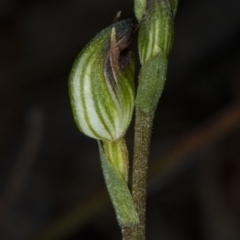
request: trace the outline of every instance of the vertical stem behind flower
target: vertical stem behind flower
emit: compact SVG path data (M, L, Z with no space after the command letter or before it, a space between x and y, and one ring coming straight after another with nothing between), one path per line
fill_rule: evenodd
M133 169L133 199L137 213L138 213L140 223L135 231L136 236L132 239L141 240L145 240L145 220L146 198L146 193L147 171L147 166L149 153L149 149L151 136L152 125L153 121L154 113L149 113L145 112L138 108L136 108L135 132L134 158Z
M135 206L140 222L137 231L137 236L134 240L145 240L145 220L146 198L147 167L151 135L153 120L156 108L163 89L166 77L167 67L167 61L163 53L160 50L159 53L154 56L145 63L142 67L139 77L139 84L135 103L136 107L135 130L134 156L133 167L133 184L132 189L133 199Z
M122 235L122 240L136 240L140 239L138 237L138 226L140 225L135 225L131 226L123 226L121 227Z

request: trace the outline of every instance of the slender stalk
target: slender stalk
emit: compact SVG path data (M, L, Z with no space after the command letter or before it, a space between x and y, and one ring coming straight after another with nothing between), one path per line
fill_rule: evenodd
M134 204L139 217L140 222L135 231L135 236L134 240L145 240L145 222L146 200L146 193L147 171L147 166L149 153L149 149L151 136L151 132L154 114L155 113L147 113L136 107L135 133L134 146L134 151L133 174L133 180L132 191Z
M147 167L153 119L158 102L163 90L166 77L168 62L168 56L172 48L174 29L173 22L177 7L178 0L135 0L135 13L139 23L138 45L140 61L142 65L139 76L139 83L135 102L136 110L134 150L133 171L133 182L132 191L134 204L140 221L137 231L137 237L133 240L145 240L145 234L146 189L147 175Z
M121 227L122 235L122 240L134 240L138 238L136 238L137 236L137 229L138 225L133 225L135 226L125 226Z

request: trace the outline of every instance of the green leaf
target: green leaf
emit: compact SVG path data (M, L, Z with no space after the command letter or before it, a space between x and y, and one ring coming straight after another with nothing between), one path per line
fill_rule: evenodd
M136 100L136 106L146 112L154 112L156 108L164 86L166 76L167 66L167 61L165 57L163 56L162 52L159 52L156 56L150 59L146 64L142 66L139 77L139 83Z
M113 204L117 217L120 226L130 226L138 224L139 222L138 216L134 206L132 196L126 183L118 172L114 167L111 162L107 159L102 146L100 142L98 141L99 148L102 168L103 169L103 173L107 188Z

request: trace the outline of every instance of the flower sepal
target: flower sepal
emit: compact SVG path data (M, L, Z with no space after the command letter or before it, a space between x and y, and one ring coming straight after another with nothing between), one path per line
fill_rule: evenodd
M135 26L131 19L120 21L115 23L103 30L84 48L75 61L70 74L69 83L69 90L72 108L75 121L80 131L93 138L106 141L114 141L122 137L125 133L131 121L134 104L134 86L133 82L134 74L134 67L135 67L133 54L125 49L130 42Z

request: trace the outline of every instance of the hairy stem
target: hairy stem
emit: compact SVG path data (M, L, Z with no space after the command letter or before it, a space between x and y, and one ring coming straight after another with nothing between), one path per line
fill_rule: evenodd
M122 235L122 240L137 240L136 236L137 238L137 235L138 225L133 225L135 226L125 226L121 227Z
M140 222L135 231L135 236L134 240L145 240L145 222L146 200L146 192L147 170L147 166L149 153L149 149L151 136L151 132L154 114L155 113L147 113L136 107L135 133L134 146L134 151L133 174L133 182L132 189L133 199L135 206Z

